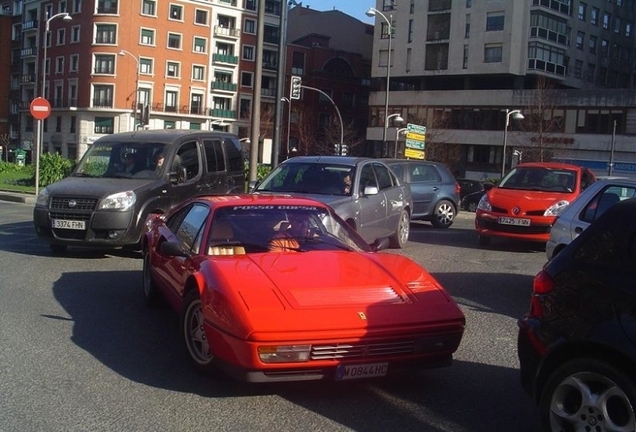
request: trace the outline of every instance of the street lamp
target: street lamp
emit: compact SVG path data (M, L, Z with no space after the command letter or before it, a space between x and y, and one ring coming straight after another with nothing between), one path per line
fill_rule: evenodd
M400 134L402 134L407 131L408 128L398 128L400 129L396 129L395 143L394 152L394 158L397 159L398 151L398 142Z
M396 119L393 121L396 123L403 123L404 119L402 118L400 113L396 113L389 115L385 118L384 127L384 132L383 134L384 138L383 140L384 144L384 148L383 152L385 156L388 156L388 148L386 139L389 121L392 118Z
M393 19L391 13L388 18L382 13L376 9L371 7L367 11L365 14L370 17L378 15L383 18L386 22L388 26L388 41L387 64L386 82L385 97L385 116L388 112L390 79L391 55L392 44L393 26ZM387 127L385 121L385 126L383 130L383 145L386 150L387 138Z
M42 71L41 97L46 99L45 95L46 75L47 43L47 37L50 30L50 22L55 19L61 18L65 21L72 21L72 17L66 12L53 15L45 21L45 29L43 37L43 48ZM44 131L43 124L43 120L38 119L38 139L36 140L35 159L35 195L38 196L39 192L39 170L40 152L44 144L44 139L43 135Z
M140 65L138 57L134 55L130 52L124 49L120 49L119 55L122 56L129 55L135 60L136 64L136 74L135 89L135 93L133 111L133 131L137 129L137 112L138 104L137 100L139 91L139 81Z
M516 120L521 120L525 117L522 115L520 110L512 110L506 109L505 123L503 143L502 167L501 170L501 178L504 178L506 159L507 132L508 129L510 116L511 116Z
M281 100L283 102L287 102L288 106L287 130L286 141L286 158L289 159L290 147L290 135L291 113L291 101L290 99L286 97L282 97Z

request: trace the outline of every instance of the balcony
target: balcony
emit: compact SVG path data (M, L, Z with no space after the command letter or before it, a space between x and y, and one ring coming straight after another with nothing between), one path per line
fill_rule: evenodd
M29 47L25 48L20 49L20 55L22 58L27 57L32 57L37 56L38 51L37 47Z
M528 69L533 70L544 71L544 72L559 76L564 77L566 73L566 69L565 66L556 64L551 62L547 62L543 60L535 59L528 59Z
M272 70L277 70L278 66L277 62L264 62L263 65L263 69Z
M22 31L37 30L39 27L39 22L36 20L29 20L31 21L26 21L22 22Z
M214 34L215 36L231 38L236 39L240 37L241 33L240 29L238 28L231 28L219 25L214 26Z
M227 54L213 54L213 62L227 63L237 65L239 60L238 56L235 56Z
M32 84L36 82L36 75L34 74L25 74L20 77L20 83L23 84Z
M215 81L214 81L211 87L215 90L220 90L233 92L237 91L237 84L229 82Z
M209 111L209 115L213 117L230 118L236 118L236 111L232 110L222 109L210 109Z
M276 97L276 88L262 88L261 91L261 96L268 97Z
M113 101L112 99L98 98L94 98L93 101L92 106L95 108L112 108L113 106Z

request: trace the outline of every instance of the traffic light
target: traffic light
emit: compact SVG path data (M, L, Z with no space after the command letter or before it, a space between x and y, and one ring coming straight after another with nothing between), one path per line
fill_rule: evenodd
M300 99L301 89L302 78L298 76L292 76L291 79L290 95L290 99L294 99L296 100Z

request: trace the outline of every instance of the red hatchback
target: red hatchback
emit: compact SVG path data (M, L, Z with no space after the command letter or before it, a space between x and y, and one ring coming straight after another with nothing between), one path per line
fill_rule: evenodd
M568 205L586 188L596 180L594 174L586 168L562 163L524 163L516 166L500 183L485 194L480 201L476 210L475 225L480 245L485 246L489 244L492 237L500 237L527 241L548 242L551 227L560 211Z

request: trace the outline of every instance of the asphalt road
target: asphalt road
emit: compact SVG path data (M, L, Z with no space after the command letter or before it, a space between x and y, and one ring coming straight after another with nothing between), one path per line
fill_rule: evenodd
M403 375L387 379L341 383L309 383L248 385L221 378L204 378L191 371L179 342L177 317L168 309L150 310L144 306L141 294L141 259L133 252L72 249L64 257L52 256L47 246L35 237L31 221L32 205L0 201L0 431L298 431L505 431L528 432L538 430L535 408L519 386L516 346L516 321L528 308L532 279L546 260L543 250L537 246L496 241L487 249L480 249L472 229L472 214L462 212L449 230L436 229L426 223L413 223L410 242L402 252L422 264L443 284L460 305L467 318L466 332L452 367Z

